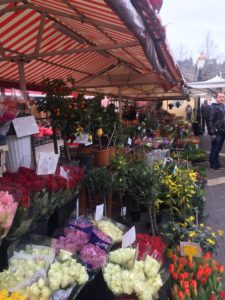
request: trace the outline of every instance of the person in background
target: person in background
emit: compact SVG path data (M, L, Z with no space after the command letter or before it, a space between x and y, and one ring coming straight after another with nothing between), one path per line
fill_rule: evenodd
M188 104L185 110L186 112L186 118L188 122L191 122L192 118L192 107Z
M222 167L219 161L219 154L222 148L225 138L225 107L224 105L225 101L225 97L223 92L219 92L216 98L216 102L211 105L206 119L207 127L211 140L211 148L209 160L210 162L210 168L214 170L218 170Z
M201 110L202 124L202 129L204 133L205 131L206 121L208 113L210 109L210 105L209 105L207 100L204 100L204 102L201 106Z

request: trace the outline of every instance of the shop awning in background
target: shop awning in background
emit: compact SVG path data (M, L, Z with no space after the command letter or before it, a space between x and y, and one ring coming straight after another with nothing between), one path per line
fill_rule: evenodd
M18 64L23 64L25 69L25 77L28 87L38 89L43 79L47 77L51 78L73 76L76 81L77 88L94 91L104 88L106 93L117 95L119 86L124 96L133 97L140 94L146 97L161 95L166 96L167 93L173 93L176 89L176 95L181 95L183 78L167 47L165 40L165 32L154 10L159 10L161 1L145 0L88 0L37 0L23 1L1 0L0 10L0 86L13 85L19 82L19 73ZM102 80L108 77L111 88L106 89L106 81L102 84ZM94 86L95 81L99 78L100 85ZM127 74L121 83L119 79Z
M190 95L195 97L199 96L203 96L205 98L210 98L213 96L215 96L218 91L225 91L225 79L222 78L218 76L214 76L216 77L210 79L206 81L196 82L188 83L186 84L190 91Z

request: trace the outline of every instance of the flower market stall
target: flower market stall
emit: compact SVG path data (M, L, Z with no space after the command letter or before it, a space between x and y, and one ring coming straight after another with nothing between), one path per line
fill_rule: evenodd
M183 97L183 78L167 46L165 31L156 13L161 7L163 1L71 0L44 1L40 0L22 1L3 0L0 5L0 16L2 36L0 46L0 80L3 87L21 87L23 102L1 95L0 104L0 143L4 145L0 151L0 257L0 299L31 300L93 300L98 299L117 300L196 299L207 300L224 298L222 282L223 268L212 256L216 251L222 230L215 232L204 224L204 186L206 181L205 170L195 163L206 158L205 153L198 149L199 140L193 134L190 124L158 107L154 110L147 107L145 112L139 120L122 122L122 98L134 100L157 100ZM35 108L49 119L50 128L45 132L30 114L26 88L45 91L45 97L38 101ZM58 155L58 146L55 142L55 152L41 152L37 160L33 151L33 135L41 139L43 135L57 135L64 140ZM29 137L28 153L13 151L10 143L5 144L13 132L16 141ZM112 103L106 107L101 106L104 95L118 97L119 108ZM17 164L12 164L13 158L17 158ZM9 168L10 155L13 169ZM91 93L93 98L86 98Z

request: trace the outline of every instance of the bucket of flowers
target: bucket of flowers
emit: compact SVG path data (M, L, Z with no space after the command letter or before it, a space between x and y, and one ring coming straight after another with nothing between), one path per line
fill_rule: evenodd
M170 299L175 300L218 300L225 299L225 294L223 291L222 278L223 280L224 267L218 263L215 259L212 258L211 254L207 252L206 254L200 257L181 257L178 251L172 257L173 262L169 265L169 271L171 275L171 295Z
M103 276L106 283L109 289L118 300L125 299L141 299L145 300L154 299L158 299L158 293L163 283L161 271L161 264L154 258L152 256L146 255L144 259L140 260L137 259L137 249L133 248L121 248L114 251L111 251L108 258L108 262L103 271Z

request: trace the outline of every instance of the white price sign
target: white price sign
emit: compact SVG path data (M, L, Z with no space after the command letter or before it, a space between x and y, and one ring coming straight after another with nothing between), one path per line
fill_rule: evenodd
M95 216L95 220L99 220L103 218L104 212L104 204L100 204L102 205L97 205L96 207Z
M126 248L132 245L136 240L136 230L134 225L130 230L125 233L122 238L122 248Z

